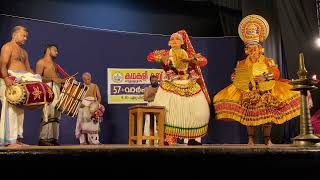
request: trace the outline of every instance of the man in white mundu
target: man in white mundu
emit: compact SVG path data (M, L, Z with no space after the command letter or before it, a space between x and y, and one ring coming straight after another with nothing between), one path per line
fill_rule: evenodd
M58 49L57 45L52 44L48 44L46 48L45 47L45 52L44 57L38 60L36 66L36 73L42 76L42 80L48 84L52 89L54 94L54 99L52 103L43 109L41 125L40 133L39 146L54 146L59 145L58 141L59 137L59 123L61 116L61 114L55 107L59 100L61 83L65 83L65 79L63 79L58 76L58 72L65 78L70 76L64 72L59 71L59 66L54 61L58 54ZM43 115L47 112L47 116Z
M99 137L100 123L102 120L102 116L104 111L104 109L100 103L101 103L101 96L99 88L97 85L91 82L91 74L87 72L82 75L84 84L88 86L89 88L80 106L76 125L75 135L79 140L81 145L95 145L100 144ZM98 110L99 114L94 115ZM103 109L102 111L99 111L101 108Z
M158 89L159 83L159 81L157 77L158 76L152 75L150 77L150 86L145 88L144 91L144 101L146 101L149 103L146 105L151 106L152 106L156 93ZM145 116L144 131L144 135L146 136L150 136L150 121L151 121L157 120L154 118L156 118L155 115L146 114ZM155 121L154 126L154 130L156 136L157 134L157 125L156 121ZM149 140L146 140L146 144L149 144ZM158 141L156 140L155 142L157 143Z
M37 81L41 82L41 77L34 74L30 66L27 52L22 48L22 44L23 46L27 40L28 36L28 32L26 28L21 26L15 26L12 31L12 39L1 47L1 55L0 59L1 63L1 73L2 77L0 80L0 97L2 104L1 116L0 125L0 145L5 146L9 146L18 147L26 145L21 142L23 136L23 132L24 110L17 107L8 103L5 96L5 91L7 87L12 86L16 82Z

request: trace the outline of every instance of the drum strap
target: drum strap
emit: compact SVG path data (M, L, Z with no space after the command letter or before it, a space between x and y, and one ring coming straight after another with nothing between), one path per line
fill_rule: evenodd
M70 77L70 75L59 65L55 63L54 66L55 64L56 71L62 75L64 79L65 78Z
M57 118L49 118L47 122L44 122L42 118L42 122L41 125L44 126L50 123L55 123L53 122L60 123L59 119Z

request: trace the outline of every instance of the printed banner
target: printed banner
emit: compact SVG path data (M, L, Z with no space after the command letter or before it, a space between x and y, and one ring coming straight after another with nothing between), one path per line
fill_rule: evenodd
M160 81L164 76L164 71L161 69L130 69L112 68L108 68L108 104L138 104L145 103L143 96L144 92L144 88L150 86L150 76L153 75L157 76Z

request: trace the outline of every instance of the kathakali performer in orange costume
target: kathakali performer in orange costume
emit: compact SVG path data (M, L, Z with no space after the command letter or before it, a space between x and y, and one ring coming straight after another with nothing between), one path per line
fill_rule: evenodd
M272 144L270 137L272 124L281 124L295 117L300 115L300 96L299 92L291 91L292 86L290 85L288 80L280 79L280 72L273 59L264 56L264 49L261 44L267 37L269 33L269 26L267 22L263 17L256 15L248 15L240 23L238 30L240 37L245 44L245 52L247 56L245 59L238 62L234 72L231 76L233 83L215 95L213 100L217 119L222 120L231 119L239 122L242 124L247 126L248 140L248 144L254 144L253 138L255 127L259 125L263 125L264 142L267 146Z
M171 35L168 45L171 47L170 50L156 50L148 55L147 60L151 62L160 62L166 74L165 78L161 83L155 97L153 105L163 106L166 108L165 129L165 144L170 145L176 144L177 138L184 138L189 139L188 145L200 145L202 144L194 139L206 135L207 131L210 114L209 106L210 100L200 68L207 64L207 59L203 56L195 52L192 46L186 31L181 30Z

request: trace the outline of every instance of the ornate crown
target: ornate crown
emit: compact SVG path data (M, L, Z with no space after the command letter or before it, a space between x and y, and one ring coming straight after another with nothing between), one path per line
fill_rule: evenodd
M267 21L262 17L258 15L249 15L242 19L239 25L238 30L239 35L242 40L246 45L251 44L258 44L262 42L268 37L269 33L269 25Z

